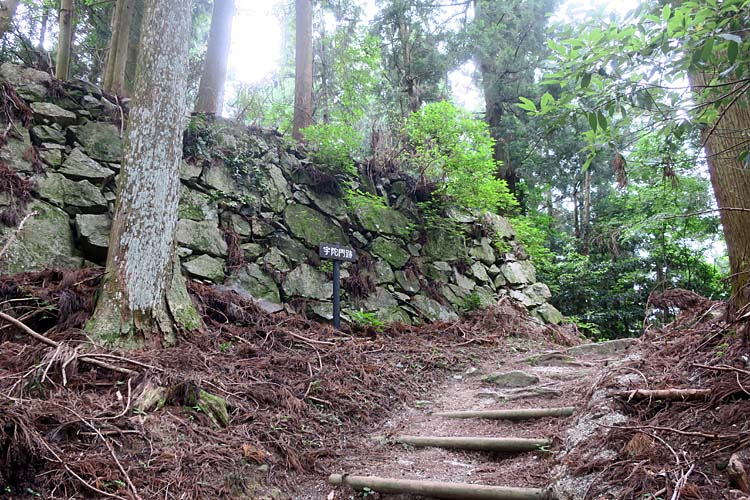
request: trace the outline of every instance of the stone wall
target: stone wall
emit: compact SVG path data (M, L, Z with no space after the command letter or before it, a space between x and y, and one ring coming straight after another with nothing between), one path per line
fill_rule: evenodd
M353 310L371 312L378 320L409 323L455 319L462 310L491 305L502 296L510 296L546 322L558 322L562 317L546 300L551 296L547 286L536 281L534 268L506 218L487 215L482 218L458 212L449 213L441 223L425 226L406 179L397 175L378 178L377 183L364 176L353 185L372 194L345 199L341 181L310 161L304 153L279 134L216 122L207 127L188 126L182 167L177 244L184 271L192 278L227 287L255 298L268 310L296 309L328 320L332 315L330 265L320 261L316 253L320 242L352 245L360 255L358 263L342 265L344 315ZM6 274L56 267L76 267L104 263L122 147L120 119L128 112L86 82L55 82L46 74L6 63L0 67L0 76L11 84L31 109L31 121L23 125L23 113L19 112L8 129L8 140L0 152L0 162L19 175L0 195L0 239L8 242L20 222L26 219L0 260L0 271ZM18 185L31 180L31 200L25 200Z

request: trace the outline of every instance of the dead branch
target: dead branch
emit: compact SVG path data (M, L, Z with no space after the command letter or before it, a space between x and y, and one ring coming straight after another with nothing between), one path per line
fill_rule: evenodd
M57 349L61 347L60 343L46 337L36 332L17 319L7 314L0 312L0 319L4 320L14 325L33 338L49 346ZM128 375L133 376L138 375L137 371L132 370L114 365L103 361L98 360L88 356L81 356L77 359L85 363Z
M658 389L654 390L644 389L638 389L634 390L614 392L613 396L626 398L628 401L633 400L651 399L656 400L681 401L706 399L710 397L711 393L711 389Z

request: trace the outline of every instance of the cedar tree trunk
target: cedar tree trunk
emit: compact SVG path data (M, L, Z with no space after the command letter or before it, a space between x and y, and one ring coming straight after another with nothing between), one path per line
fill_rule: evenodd
M182 0L149 0L145 16L141 43L138 75L126 133L116 208L111 231L105 277L95 312L88 326L89 330L100 339L126 346L174 344L174 332L179 326L191 329L199 326L200 321L188 296L175 254L174 237L176 229L183 127L187 111L186 104L188 41L191 29L191 11L189 3Z
M20 0L3 0L0 4L0 36L4 35L10 28L10 24L15 14L19 1Z
M55 76L57 79L64 80L68 78L71 52L72 30L72 19L74 0L61 0L61 4L59 14L59 34Z
M214 0L213 12L206 56L203 69L195 112L220 115L222 111L224 88L226 77L230 44L231 40L232 20L234 13L235 0Z
M313 67L312 34L312 0L296 0L296 49L295 60L296 64L295 79L295 93L293 127L293 137L298 140L303 139L301 130L312 125L313 106L312 89Z
M729 259L732 296L730 303L730 312L732 316L746 311L742 310L750 303L750 169L743 165L739 158L742 151L748 149L748 130L750 130L750 99L745 88L744 95L740 95L723 108L718 122L703 129L701 134L705 147L705 153L712 186L720 213ZM700 95L705 85L711 81L711 75L696 73L690 74L690 81L696 94Z

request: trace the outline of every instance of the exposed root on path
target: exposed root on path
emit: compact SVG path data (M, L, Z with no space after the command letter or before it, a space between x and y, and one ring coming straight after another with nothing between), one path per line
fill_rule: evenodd
M113 352L95 344L82 330L93 309L101 268L24 274L0 279L0 310L51 341L43 344L14 323L0 320L0 490L16 498L68 498L78 495L100 498L262 498L262 484L284 485L287 470L314 472L321 458L335 456L352 433L383 418L399 403L416 399L420 389L438 378L443 370L462 368L469 357L511 335L570 344L578 341L575 330L541 325L508 303L470 315L459 322L418 327L394 326L381 331L344 328L341 332L299 316L282 313L271 315L232 292L193 282L189 289L204 320L205 330L181 337L177 348ZM129 370L123 373L85 362L87 357ZM227 408L226 423L220 418L223 401ZM155 393L161 395L147 405L143 402Z

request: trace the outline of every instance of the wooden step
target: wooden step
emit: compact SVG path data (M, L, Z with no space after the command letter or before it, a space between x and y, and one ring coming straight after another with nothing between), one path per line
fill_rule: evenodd
M347 485L357 490L367 489L381 493L406 494L416 494L438 499L457 500L555 500L553 494L549 489L504 487L461 483L454 483L424 480L417 480L336 474L332 474L329 478L330 485Z
M493 410L461 411L435 412L431 414L434 416L457 419L467 419L471 418L492 419L523 420L527 419L551 417L566 417L572 415L576 409L575 407L561 407L557 408L536 408Z
M435 447L451 449L458 449L476 451L507 452L522 452L542 450L552 445L552 440L544 438L539 439L521 438L473 437L452 437L418 436L403 435L390 438L390 442L409 445L417 447Z

